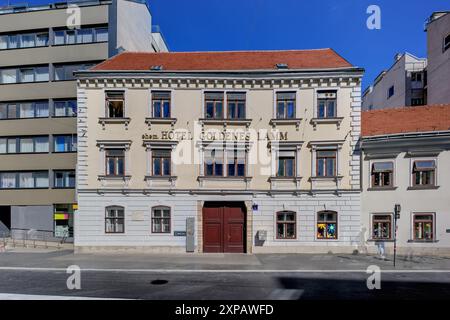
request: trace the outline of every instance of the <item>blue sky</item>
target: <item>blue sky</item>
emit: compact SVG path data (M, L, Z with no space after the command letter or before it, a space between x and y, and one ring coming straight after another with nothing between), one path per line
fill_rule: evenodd
M425 20L434 11L450 10L449 0L318 0L314 1L294 0L148 0L153 17L153 24L160 25L171 50L176 51L294 49L303 49L331 47L353 64L366 69L363 85L364 88L371 83L378 73L392 64L394 55L398 52L409 52L420 57L426 57L426 34L423 29ZM367 6L374 4L381 8L381 30L368 30L365 22L369 16L366 12ZM42 0L29 0L28 3L44 3L49 2ZM12 3L23 3L27 0L11 0ZM0 0L0 4L6 4L7 0Z

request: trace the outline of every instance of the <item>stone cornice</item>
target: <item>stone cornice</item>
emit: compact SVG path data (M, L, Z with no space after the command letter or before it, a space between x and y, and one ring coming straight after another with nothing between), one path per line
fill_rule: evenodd
M213 75L207 77L174 75L172 76L165 75L161 76L151 74L147 75L134 74L97 74L95 73L89 76L85 75L77 80L78 86L84 88L112 88L124 88L147 89L153 88L166 89L224 89L285 89L308 88L325 88L333 86L346 87L350 87L359 86L361 81L361 74L350 73L344 74L340 73L334 74L315 74L299 75L283 74L279 76L272 75L263 77L238 77L234 75L230 77L217 76Z

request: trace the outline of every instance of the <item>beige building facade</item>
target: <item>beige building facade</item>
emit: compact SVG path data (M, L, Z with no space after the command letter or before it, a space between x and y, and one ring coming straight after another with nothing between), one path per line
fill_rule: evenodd
M77 113L76 84L73 71L91 67L124 50L168 51L160 35L152 33L151 15L145 3L141 1L114 0L110 1L90 1L52 4L38 7L23 5L0 8L0 233L37 231L49 237L73 237L73 214L77 207L75 184L77 132L76 117ZM130 14L136 18L129 19Z
M88 71L78 72L78 151L77 184L79 209L75 221L75 250L135 249L153 251L194 252L350 252L358 248L360 231L360 165L359 148L362 69L352 66L330 49L323 50L152 54L123 53Z

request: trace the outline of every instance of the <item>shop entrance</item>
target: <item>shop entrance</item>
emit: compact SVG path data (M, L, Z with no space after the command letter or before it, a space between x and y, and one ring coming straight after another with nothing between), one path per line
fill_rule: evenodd
M245 236L246 232L245 223L246 211L245 204L241 202L205 202L203 209L203 252L216 253L245 253Z

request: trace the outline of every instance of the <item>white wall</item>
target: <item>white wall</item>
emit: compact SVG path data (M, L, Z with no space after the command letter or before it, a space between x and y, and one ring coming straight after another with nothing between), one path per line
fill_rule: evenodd
M411 171L412 161L419 158L405 157L405 152L400 153L395 159L390 158L373 160L374 161L394 160L394 182L395 190L375 191L368 191L370 184L370 171L371 161L365 159L362 166L363 182L362 207L362 221L365 232L365 241L371 238L371 226L370 215L374 213L392 213L396 203L401 204L401 214L398 222L397 245L401 252L414 254L417 253L425 253L429 254L443 250L450 252L450 234L445 231L450 228L450 151L442 151L436 158L437 162L437 181L438 189L422 190L407 190L411 183ZM434 213L436 218L435 221L436 239L439 242L427 243L414 243L410 241L413 237L412 232L412 213ZM367 247L374 252L376 243L370 241L366 241ZM386 242L385 245L391 251L393 246L393 242ZM434 157L423 157L428 159Z

